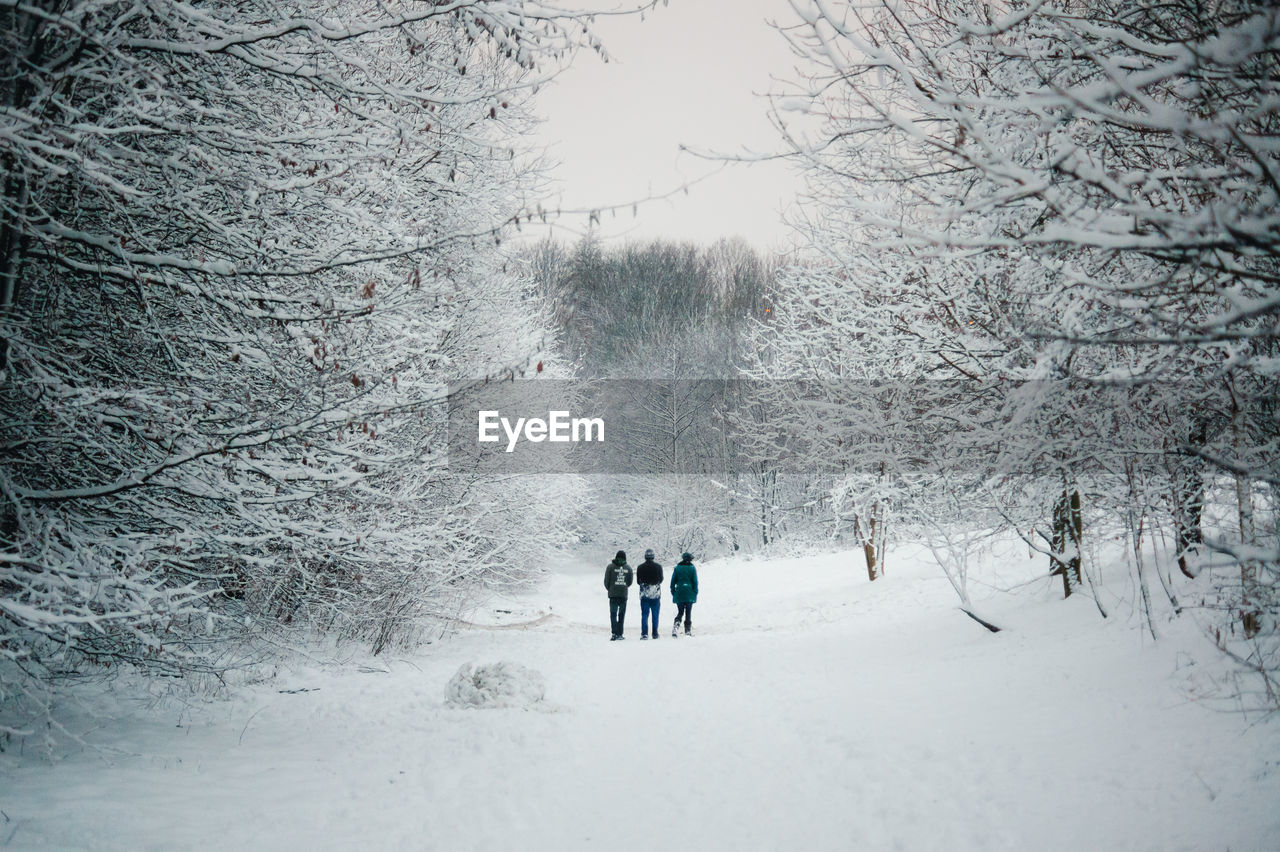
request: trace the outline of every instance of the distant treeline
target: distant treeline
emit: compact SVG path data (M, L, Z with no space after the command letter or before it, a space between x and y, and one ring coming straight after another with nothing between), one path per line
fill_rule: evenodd
M580 377L675 378L732 377L741 352L743 332L750 319L765 315L767 292L777 264L739 239L723 239L706 248L689 243L661 242L606 248L590 233L571 248L548 240L529 252L535 282L552 307L554 327L560 331L563 352L577 363Z

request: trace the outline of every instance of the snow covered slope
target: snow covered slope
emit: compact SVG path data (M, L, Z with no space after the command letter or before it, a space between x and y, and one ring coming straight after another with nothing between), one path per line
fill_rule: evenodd
M1007 628L991 635L957 610L951 588L921 551L905 548L890 554L889 576L871 585L854 554L764 561L726 560L701 565L694 638L670 638L674 606L664 600L660 641L639 642L639 605L632 595L625 642L610 644L602 566L568 565L528 598L492 602L473 616L474 627L410 659L370 661L372 670L315 668L290 672L209 705L135 707L85 737L96 746L55 760L10 752L0 757L0 848L115 849L734 850L813 849L1272 850L1280 848L1280 729L1192 700L1184 688L1190 671L1215 664L1192 624L1170 624L1157 645L1121 616L1104 622L1088 599L1057 600L1057 587L1045 581L1012 596L973 594L981 613ZM541 673L546 698L527 709L446 706L447 687L462 665L504 661ZM1008 586L1038 571L1011 553L993 556L982 577Z

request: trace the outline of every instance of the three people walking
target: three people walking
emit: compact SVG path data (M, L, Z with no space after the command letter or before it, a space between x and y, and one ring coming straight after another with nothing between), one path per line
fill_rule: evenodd
M604 585L608 593L610 609L611 641L623 639L623 627L630 587L634 579L639 587L641 607L642 639L659 638L658 625L664 575L662 565L655 561L653 549L647 549L644 560L635 571L627 564L625 551L619 550L612 561L605 566ZM691 553L685 552L672 572L669 588L677 610L671 636L678 636L680 627L683 622L685 636L692 635L692 605L697 601L698 585L697 573Z

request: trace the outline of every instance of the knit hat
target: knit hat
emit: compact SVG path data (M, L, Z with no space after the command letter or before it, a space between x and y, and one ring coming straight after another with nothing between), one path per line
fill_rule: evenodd
M626 561L626 555L624 550L618 550L615 556L615 562L622 563Z
M692 553L688 552L684 552L682 555L682 560L686 562L691 562L694 558Z
M646 559L652 559L656 556L654 550L650 548L646 550L644 555Z

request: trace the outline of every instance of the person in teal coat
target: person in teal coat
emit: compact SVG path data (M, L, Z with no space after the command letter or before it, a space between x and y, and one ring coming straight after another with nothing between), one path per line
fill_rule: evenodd
M698 587L697 571L693 564L693 554L684 552L680 561L672 571L669 587L677 610L673 627L673 637L678 636L679 629L683 621L685 636L691 636L691 607L697 601Z

